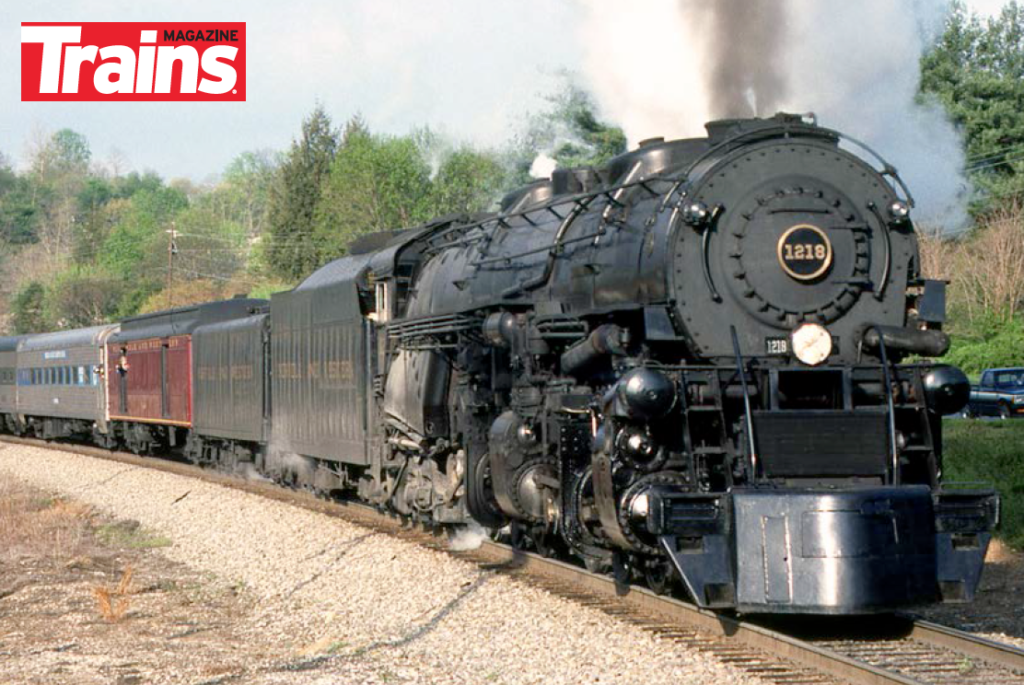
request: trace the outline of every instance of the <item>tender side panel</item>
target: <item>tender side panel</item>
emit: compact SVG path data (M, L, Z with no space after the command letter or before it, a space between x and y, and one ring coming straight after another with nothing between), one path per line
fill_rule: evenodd
M347 322L284 328L275 327L272 356L274 363L273 381L274 432L271 446L287 451L332 460L366 464L364 382L360 360L365 357L363 346L363 322L359 319Z
M357 283L368 256L342 258L321 269L295 290L272 297L271 314L273 320L271 402L274 411L273 432L270 442L272 449L360 465L368 463L366 398L369 391L367 344L369 322L362 316Z
M205 436L258 443L264 440L265 412L265 383L266 377L264 344L268 315L260 315L237 321L200 327L193 333L194 377L195 389L194 422L197 432Z

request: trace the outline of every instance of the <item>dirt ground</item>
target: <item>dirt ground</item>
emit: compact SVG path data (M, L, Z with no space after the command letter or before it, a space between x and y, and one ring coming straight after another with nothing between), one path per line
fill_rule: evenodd
M267 655L259 643L238 633L239 621L252 609L242 590L169 561L157 551L171 541L145 531L131 521L112 521L77 503L53 497L10 480L0 478L0 682L87 685L94 683L129 685L136 683L183 682L213 684L233 681L245 672L248 664Z
M1010 548L997 540L993 540L986 556L986 564L978 592L973 603L963 605L951 604L938 606L919 613L932 621L951 626L1024 647L1024 555Z

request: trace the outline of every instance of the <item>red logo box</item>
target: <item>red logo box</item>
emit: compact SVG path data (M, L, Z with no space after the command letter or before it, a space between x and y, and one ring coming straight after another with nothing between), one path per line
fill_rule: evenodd
M21 75L22 101L245 101L245 22L61 22L57 23L23 22L21 30Z

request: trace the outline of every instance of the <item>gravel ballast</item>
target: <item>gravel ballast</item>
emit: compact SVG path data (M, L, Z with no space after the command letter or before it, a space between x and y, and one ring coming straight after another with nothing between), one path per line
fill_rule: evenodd
M581 606L436 551L320 514L194 479L60 451L0 444L0 473L69 497L120 518L137 520L143 527L170 539L172 544L158 551L174 561L244 588L256 605L242 630L276 647L235 682L284 683L635 683L644 685L763 682L703 654L685 648L594 609ZM162 673L145 682L179 682L172 673ZM0 680L18 679L0 663Z

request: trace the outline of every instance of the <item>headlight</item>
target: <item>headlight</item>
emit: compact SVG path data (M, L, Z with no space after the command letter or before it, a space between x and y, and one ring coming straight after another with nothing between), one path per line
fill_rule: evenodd
M818 324L806 323L795 329L791 335L792 349L798 360L810 366L816 366L827 360L832 351L832 338L826 328Z

